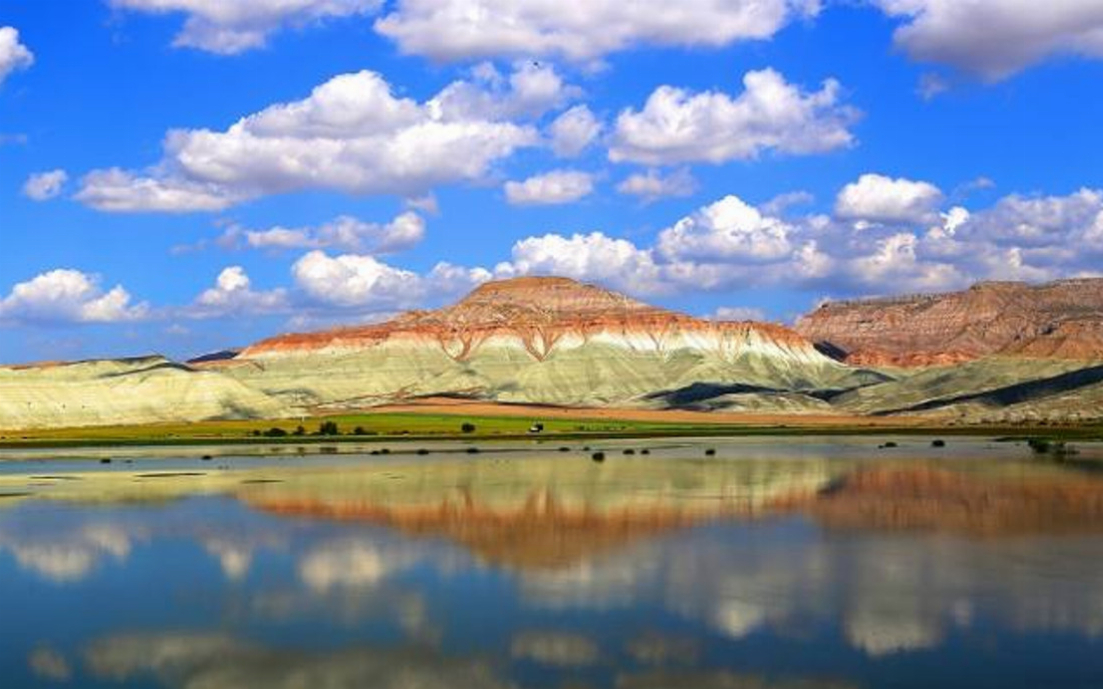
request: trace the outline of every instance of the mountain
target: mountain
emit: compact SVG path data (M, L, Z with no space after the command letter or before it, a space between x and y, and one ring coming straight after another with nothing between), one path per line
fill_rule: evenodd
M797 321L795 330L813 341L822 349L854 365L911 367L949 364L995 356L1031 359L1103 360L1103 279L1074 279L1035 285L1018 282L983 282L961 292L826 303Z
M228 350L179 363L160 357L0 367L0 429L187 421L207 419L287 417L443 399L585 408L720 411L842 419L852 423L855 416L913 417L935 423L1029 423L1103 420L1103 280L1069 280L1035 286L1018 283L982 283L962 292L826 304L799 320L795 330L770 323L709 321L652 306L605 289L564 278L526 277L483 284L454 305L434 310L413 311L379 324L273 337L239 350Z
M455 396L501 402L585 406L675 406L740 393L774 394L853 387L877 379L825 357L805 338L784 326L746 322L714 322L658 308L599 287L556 277L526 277L483 284L456 304L436 310L411 312L384 323L312 333L281 335L249 346L233 359L217 363L218 370L247 385L299 407L339 409L434 396ZM817 407L820 401L809 397L808 406Z
M233 379L215 372L198 370L157 356L122 359L48 363L22 366L0 367L0 428L8 429L188 421L216 418L258 418L278 416L286 411L280 402Z

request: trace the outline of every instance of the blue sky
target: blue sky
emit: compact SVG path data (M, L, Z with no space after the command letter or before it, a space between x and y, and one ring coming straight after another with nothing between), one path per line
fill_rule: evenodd
M1098 275L1103 263L1103 5L1096 0L1064 0L1033 9L1013 0L876 0L845 2L786 0L595 1L574 8L539 0L251 0L0 0L0 362L161 352L186 357L282 332L375 320L404 309L448 303L484 280L524 274L566 274L699 315L790 320L822 299L961 288L981 279L1047 280Z

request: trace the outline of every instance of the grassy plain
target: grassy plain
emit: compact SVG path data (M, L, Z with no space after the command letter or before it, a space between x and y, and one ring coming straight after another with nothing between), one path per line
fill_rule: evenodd
M0 447L50 447L139 445L178 445L220 443L284 443L436 439L591 438L756 435L858 434L931 434L1027 437L1038 436L1066 439L1103 439L1103 426L961 426L901 418L795 415L762 415L634 410L580 410L512 405L479 405L401 406L361 412L282 419L242 420L216 420L199 422L0 431ZM336 424L336 434L319 434L324 422ZM543 427L538 433L531 432L536 423Z

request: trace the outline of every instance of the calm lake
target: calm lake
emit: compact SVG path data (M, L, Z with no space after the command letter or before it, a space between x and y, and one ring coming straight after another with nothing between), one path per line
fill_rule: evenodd
M947 447L932 447L930 437L605 441L535 444L436 445L339 447L340 454L300 455L293 446L246 457L233 447L203 448L209 459L168 450L0 453L0 528L0 687L379 688L383 689L546 687L758 689L1102 687L1103 679L1103 447L1087 445L1063 461L1036 457L1025 445L947 438Z

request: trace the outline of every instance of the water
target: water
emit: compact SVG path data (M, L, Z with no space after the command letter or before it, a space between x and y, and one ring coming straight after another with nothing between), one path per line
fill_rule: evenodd
M928 440L900 438L898 449L877 449L885 439L606 442L561 453L556 446L482 446L478 456L439 448L423 457L395 446L391 456L238 457L226 447L213 460L135 452L103 466L94 452L62 460L9 452L0 481L0 687L26 687L466 687L807 689L865 687L1103 687L1103 491L1103 449L1089 447L1065 463L1036 459L1022 446L950 439L948 449L931 449ZM601 464L589 458L597 448L607 453Z

